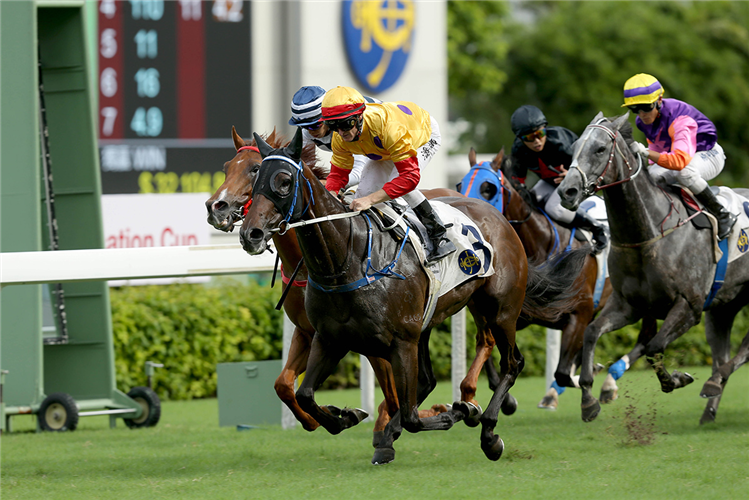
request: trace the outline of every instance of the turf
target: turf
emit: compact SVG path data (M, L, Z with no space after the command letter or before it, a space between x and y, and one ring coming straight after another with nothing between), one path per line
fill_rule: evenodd
M690 369L697 382L671 394L662 394L653 373L646 371L629 372L620 382L619 400L604 407L596 422L581 422L578 390L566 390L555 413L535 408L545 389L541 378L520 379L512 391L521 404L513 417L501 416L497 430L505 443L505 452L498 462L487 461L479 447L479 428L469 428L461 423L447 432L404 434L396 443L396 462L382 466L371 466L371 423L364 423L333 437L321 429L309 434L300 428L285 431L273 426L242 431L219 425L216 399L163 403L161 421L154 429L128 430L122 423L110 430L107 417L83 417L76 432L36 434L32 417L13 417L14 432L1 436L1 493L3 499L73 498L77 499L132 498L241 498L284 499L337 497L391 499L414 498L680 498L745 498L749 484L749 369L736 372L727 387L715 424L700 426L698 422L705 402L697 395L709 372L707 368ZM358 391L319 392L317 402L358 407ZM451 388L447 382L439 386L426 404L450 401ZM483 384L479 390L479 401L485 405L490 394ZM604 378L596 377L596 395Z

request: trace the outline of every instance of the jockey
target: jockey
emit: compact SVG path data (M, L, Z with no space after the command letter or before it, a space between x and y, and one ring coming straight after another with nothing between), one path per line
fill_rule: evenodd
M347 183L354 165L355 155L365 155L371 160L364 167L356 194L349 207L356 211L366 210L375 204L400 197L408 203L425 227L434 248L426 260L430 262L439 260L456 251L455 245L445 236L446 228L426 198L417 188L420 178L420 172L429 162L441 144L441 138L436 120L412 102L370 103L354 88L339 86L327 92L322 102L322 120L334 133L331 145L333 152L330 173L326 182L326 189L336 196Z
M714 124L702 113L690 104L674 99L664 99L662 86L654 76L640 73L630 78L624 84L624 106L636 114L636 125L646 136L648 147L634 141L630 147L634 153L651 162L649 172L656 182L661 179L668 184L677 184L689 189L704 206L718 221L718 238L722 240L729 235L737 217L726 210L710 189L707 182L717 176L725 166L725 153L717 141L717 133Z
M333 132L321 119L322 115L321 111L322 101L326 91L320 86L303 86L294 94L291 104L291 117L288 125L302 127L303 147L314 144L323 151L332 152L331 143L333 136ZM354 155L354 165L345 188L347 189L358 184L364 164L369 160L365 156ZM364 96L365 101L371 103L381 103L380 99Z
M523 105L511 115L511 128L516 137L512 147L512 177L524 185L528 169L540 177L531 190L539 201L544 202L544 208L549 217L558 222L582 229L589 230L595 240L594 252L599 253L606 247L608 240L605 225L580 208L577 212L568 210L561 206L561 201L556 189L563 179L572 160L574 142L578 139L577 135L566 128L555 126L547 126L546 117L540 109L531 105Z

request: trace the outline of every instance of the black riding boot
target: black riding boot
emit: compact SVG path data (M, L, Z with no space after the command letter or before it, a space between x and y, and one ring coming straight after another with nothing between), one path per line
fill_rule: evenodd
M605 225L600 222L585 211L583 210L578 210L571 224L574 227L590 231L595 239L594 252L597 254L604 250L608 242L608 237Z
M719 240L722 240L730 234L731 230L737 219L737 216L727 211L724 207L717 199L715 195L709 187L706 187L703 191L694 195L704 206L718 221L718 236Z
M428 236L432 243L433 248L431 253L427 257L427 262L432 262L437 261L447 256L456 251L456 247L450 240L445 237L446 229L436 212L434 212L428 200L425 200L417 206L412 208L413 210L427 230Z

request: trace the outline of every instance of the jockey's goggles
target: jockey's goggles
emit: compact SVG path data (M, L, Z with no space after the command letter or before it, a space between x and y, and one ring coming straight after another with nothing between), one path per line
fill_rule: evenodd
M546 129L545 127L541 129L531 133L519 136L523 142L533 142L537 139L540 139L546 136Z
M332 131L347 131L357 126L358 124L358 118L359 117L355 116L350 117L338 120L330 120L325 122Z
M628 109L635 114L637 114L641 111L645 112L649 112L653 110L656 104L654 101L653 103L645 104L639 104L631 105L627 106Z

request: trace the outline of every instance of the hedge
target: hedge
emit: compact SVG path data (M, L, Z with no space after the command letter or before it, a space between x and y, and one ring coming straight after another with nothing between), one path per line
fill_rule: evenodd
M126 390L146 383L145 361L164 363L164 368L157 369L153 382L155 391L164 399L189 399L216 396L216 363L277 359L281 359L283 315L274 308L281 295L281 286L272 287L254 281L244 284L232 279L222 279L209 284L180 284L153 286L133 286L111 289L111 297L117 386ZM668 367L706 365L712 362L704 334L704 326L700 323L668 347L666 360ZM518 333L517 341L526 362L521 376L544 375L546 334L543 327L532 326ZM609 365L631 349L637 337L639 326L635 325L603 336L599 341L595 361ZM441 380L449 379L451 374L451 348L450 319L433 330L430 341L430 351L436 376ZM351 353L341 363L336 373L327 380L324 389L358 386L359 356ZM749 314L742 310L733 328L732 343L734 351L749 328ZM471 315L467 314L466 356L469 364L475 350L475 327ZM640 360L633 368L647 367L645 360Z

